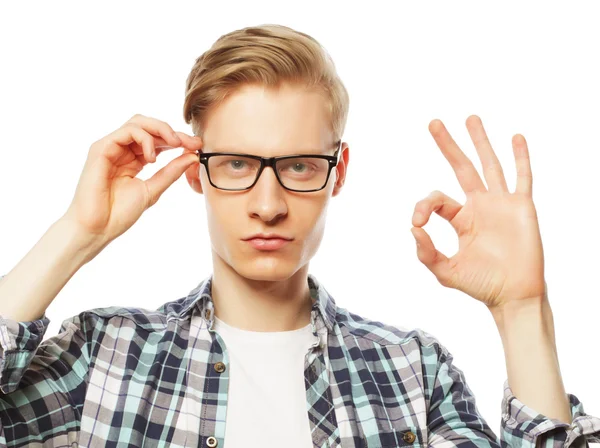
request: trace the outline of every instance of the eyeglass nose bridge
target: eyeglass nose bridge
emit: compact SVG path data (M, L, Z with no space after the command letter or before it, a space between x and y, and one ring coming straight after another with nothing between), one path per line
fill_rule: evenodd
M262 157L261 160L260 167L255 180L253 184L252 184L250 188L254 187L259 181L263 171L267 167L271 167L276 178L279 184L282 188L286 189L276 170L276 163L279 157Z
M278 178L276 171L276 165L277 157L266 157L261 159L262 161L257 178L261 174L265 167L271 167L275 173L277 178Z

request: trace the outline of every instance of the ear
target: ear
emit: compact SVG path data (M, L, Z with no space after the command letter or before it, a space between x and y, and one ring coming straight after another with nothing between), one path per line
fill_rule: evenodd
M185 172L186 180L187 178L188 183L193 190L200 194L203 194L202 185L199 177L200 171L202 168L200 162L196 162L190 166Z
M343 142L340 150L342 151L339 162L335 169L337 174L336 177L336 182L331 196L335 196L339 194L344 184L346 179L347 169L349 162L349 147L347 143Z

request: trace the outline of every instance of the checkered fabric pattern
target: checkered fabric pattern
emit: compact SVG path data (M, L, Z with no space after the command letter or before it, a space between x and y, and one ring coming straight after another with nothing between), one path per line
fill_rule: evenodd
M229 377L229 356L223 340L213 329L214 310L211 294L212 274L182 299L166 303L155 310L117 307L96 308L64 320L58 335L42 341L49 322L48 316L29 322L17 322L0 316L0 447L226 447L225 432ZM590 442L600 442L600 418L586 415L579 400L569 393L573 422L569 425L545 417L517 400L505 380L499 437L493 432L479 412L463 372L453 364L453 356L434 336L420 329L406 329L363 318L340 307L313 275L307 276L313 302L311 314L314 342L308 353L304 368L307 408L314 447L518 447L585 447ZM270 447L267 435L248 434L263 437L265 447Z

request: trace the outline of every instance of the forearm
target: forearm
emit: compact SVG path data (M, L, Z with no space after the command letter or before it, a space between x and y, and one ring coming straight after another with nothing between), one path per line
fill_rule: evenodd
M53 224L36 244L14 268L0 282L0 316L22 322L39 319L56 296L73 275L88 261L97 253L100 248L96 247L93 239L80 233L74 225L68 221L60 219Z
M509 384L515 396L525 405L550 418L555 418L570 425L572 419L569 402L561 377L555 341L553 315L547 296L517 301L512 305L506 305L500 309L491 310L503 343Z

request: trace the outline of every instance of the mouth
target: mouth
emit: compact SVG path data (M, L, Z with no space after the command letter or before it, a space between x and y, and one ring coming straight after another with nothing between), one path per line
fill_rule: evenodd
M255 249L262 251L270 251L277 250L283 247L293 239L280 236L270 236L268 237L260 235L262 236L254 236L243 240Z

